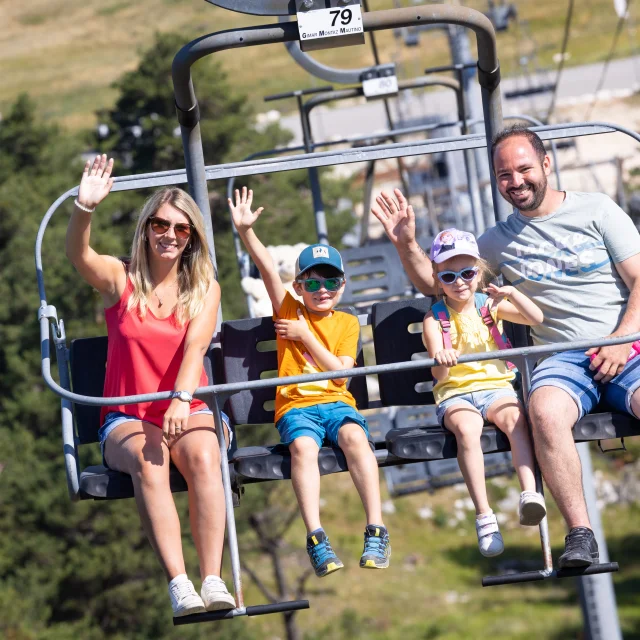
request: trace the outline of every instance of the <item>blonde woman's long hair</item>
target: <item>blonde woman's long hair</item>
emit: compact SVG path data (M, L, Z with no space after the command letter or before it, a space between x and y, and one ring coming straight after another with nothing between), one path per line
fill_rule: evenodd
M168 187L155 192L146 202L140 213L132 244L129 272L133 285L133 292L128 301L128 311L136 310L141 318L145 318L149 304L149 300L154 288L149 269L149 245L147 241L147 225L150 218L154 216L162 205L169 204L185 215L192 226L192 232L181 256L178 271L178 300L175 310L175 318L178 325L182 326L200 313L204 307L206 296L215 277L212 263L210 258L202 214L198 206L191 196L178 187Z

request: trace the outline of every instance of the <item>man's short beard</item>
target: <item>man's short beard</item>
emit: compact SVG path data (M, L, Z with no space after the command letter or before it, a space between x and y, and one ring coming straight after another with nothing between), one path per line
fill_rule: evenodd
M507 192L509 196L509 202L516 208L521 211L532 211L538 209L544 200L546 194L548 183L547 177L543 174L542 180L538 183L526 182L527 187L531 188L533 198L530 203L525 205L518 205L515 201L511 199L511 193Z

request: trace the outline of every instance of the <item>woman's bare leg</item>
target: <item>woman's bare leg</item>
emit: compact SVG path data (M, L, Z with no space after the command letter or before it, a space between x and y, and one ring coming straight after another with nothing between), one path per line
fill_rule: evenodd
M133 482L135 498L144 531L161 564L163 570L169 581L178 575L186 573L182 550L180 524L169 484L169 451L161 429L150 423L136 421L121 424L110 433L107 439L105 449L105 457L110 468L129 474Z
M212 416L204 414L190 416L187 429L170 443L170 454L172 460L188 484L189 507L191 530L200 562L200 572L202 580L210 575L220 576L224 538L226 509L222 482L219 447Z

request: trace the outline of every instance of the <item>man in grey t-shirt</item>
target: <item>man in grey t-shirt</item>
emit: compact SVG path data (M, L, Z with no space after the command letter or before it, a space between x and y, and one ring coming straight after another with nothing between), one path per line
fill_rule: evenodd
M640 331L640 237L629 217L605 195L559 191L549 188L550 160L539 137L523 127L513 127L498 134L491 149L499 193L517 209L507 220L486 231L478 240L481 257L544 310L545 322L530 329L535 343L540 344L627 335ZM581 481L581 467L571 430L577 421L596 406L602 396L612 408L640 417L640 356L628 362L630 344L559 353L544 360L533 372L528 408L538 461L546 481L570 529L565 541L565 551L559 559L559 568L585 566L598 561L598 548L590 526ZM415 239L415 215L400 191L395 190L395 198L383 192L372 210L395 246L412 283L425 295L435 294L436 288L430 261Z

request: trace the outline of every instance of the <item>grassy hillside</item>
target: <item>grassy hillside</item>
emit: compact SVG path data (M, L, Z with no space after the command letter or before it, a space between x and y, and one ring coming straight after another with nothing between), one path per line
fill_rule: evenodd
M222 10L202 0L92 0L30 0L26 2L0 0L0 111L21 92L27 91L36 99L44 115L74 128L95 125L95 110L112 105L114 93L109 85L125 71L135 68L140 49L149 46L154 33L179 30L185 33L185 41L196 36L229 28L274 22L273 18L262 19ZM268 93L321 84L293 63L281 45L224 52L218 56L235 82L258 102ZM529 52L536 40L542 64L551 64L552 55L559 51L567 1L539 0L535 3L514 0L521 18L528 22L528 27L499 34L500 56L504 73L513 73L518 57ZM571 64L602 59L609 49L616 20L611 0L584 0L577 3L570 46ZM410 77L420 74L425 66L448 63L447 39L439 31L422 35L420 48L402 49L389 31L377 35L383 61L396 60L402 64L401 75ZM369 46L358 46L317 53L317 58L331 65L350 67L370 64L372 60ZM624 31L618 46L618 55L628 55L633 49L633 41ZM371 9L392 8L392 0L370 0ZM486 9L486 0L468 0L465 4L481 9Z

